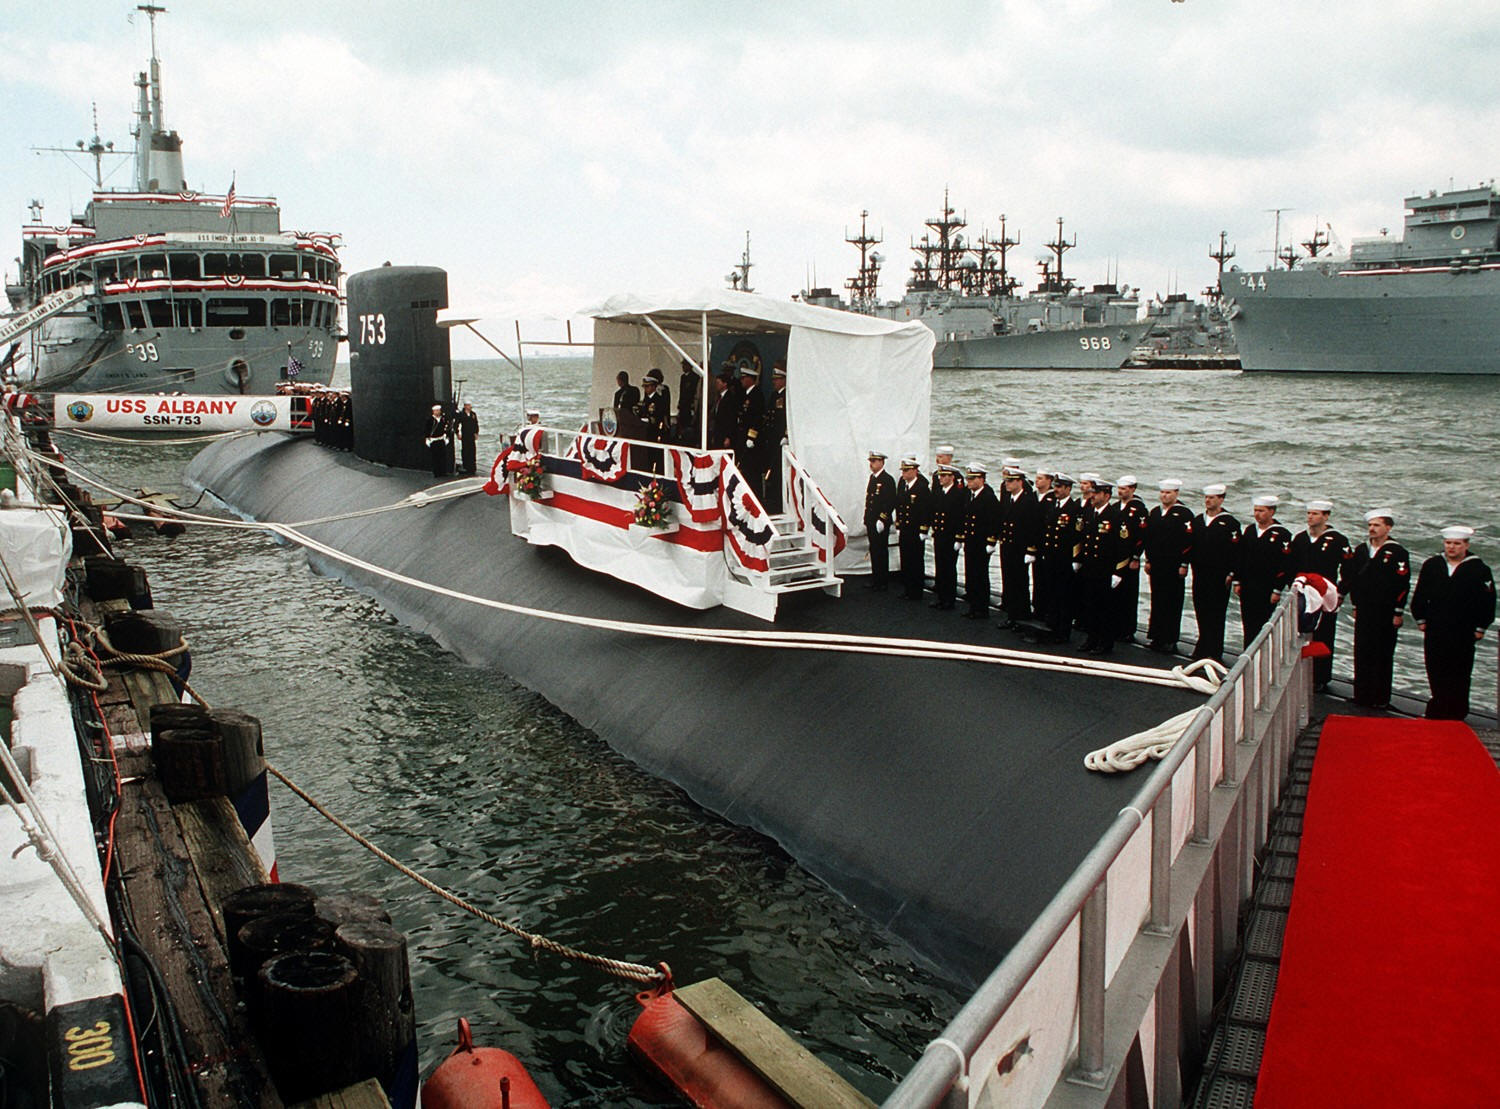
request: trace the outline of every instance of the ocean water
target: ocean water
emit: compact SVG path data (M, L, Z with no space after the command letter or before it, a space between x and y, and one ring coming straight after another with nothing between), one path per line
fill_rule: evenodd
M762 836L725 823L639 770L546 703L497 672L468 666L394 622L368 597L310 572L301 553L254 534L199 527L172 541L141 533L121 553L147 567L159 602L184 620L194 652L193 684L214 704L237 705L262 717L270 760L386 849L499 916L572 945L633 961L670 963L680 983L716 974L750 997L853 1084L878 1101L962 1002L968 991L925 965L898 938L882 933ZM1415 562L1440 548L1435 528L1458 521L1476 527L1475 550L1494 563L1500 534L1489 462L1500 456L1494 381L1438 378L1273 377L1211 371L1127 371L1106 374L946 371L934 375L932 442L952 440L962 461L1020 456L1027 465L1138 474L1148 500L1158 477L1178 476L1189 490L1217 480L1229 485L1228 507L1244 520L1254 494L1281 495L1285 524L1301 527L1301 502L1321 495L1336 501L1335 526L1358 537L1365 507L1391 506ZM627 1060L624 1042L637 1008L630 985L541 953L448 906L371 857L287 792L273 785L273 815L282 877L326 888L364 889L379 895L409 939L424 1074L449 1050L456 1016L468 1016L479 1040L518 1054L555 1105L669 1104ZM194 446L61 440L69 456L124 487L175 491ZM458 362L454 376L481 416L484 444L512 428L521 409L519 377L505 362ZM587 391L587 359L528 359L526 401L561 427L581 418ZM1403 630L1396 686L1418 693L1425 687L1416 635ZM1481 645L1475 707L1494 711L1494 636ZM1349 674L1346 627L1334 673Z

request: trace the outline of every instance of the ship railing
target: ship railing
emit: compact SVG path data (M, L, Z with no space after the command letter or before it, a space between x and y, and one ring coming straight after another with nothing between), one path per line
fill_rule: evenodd
M1196 1071L1216 995L1236 952L1239 911L1251 893L1257 853L1265 843L1298 735L1309 719L1311 663L1301 659L1294 596L1289 592L1176 743L1021 939L921 1057L884 1104L890 1109L934 1106L1055 1105L1100 1107L1134 1102L1125 1093L1127 1059L1138 1050L1154 1106L1183 1102L1183 1074Z

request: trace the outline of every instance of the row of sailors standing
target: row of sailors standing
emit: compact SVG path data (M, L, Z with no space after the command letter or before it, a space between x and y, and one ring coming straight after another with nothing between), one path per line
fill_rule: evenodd
M1145 569L1151 592L1146 646L1163 654L1176 652L1190 569L1193 607L1200 634L1192 657L1222 661L1229 596L1238 597L1244 643L1253 640L1297 575L1319 574L1355 607L1354 696L1357 703L1384 709L1390 704L1394 651L1409 591L1410 569L1407 551L1390 539L1395 513L1383 507L1366 514L1368 542L1356 545L1330 526L1333 502L1317 499L1307 505L1307 529L1294 535L1276 520L1277 496L1255 497L1252 523L1244 527L1224 508L1225 486L1205 486L1203 512L1196 515L1180 501L1181 482L1171 478L1158 483L1160 504L1148 511L1129 473L1112 484L1098 475L1039 470L1033 487L1016 459L1006 459L998 496L983 464L955 467L952 448L943 446L930 478L923 476L915 458L901 459L899 481L885 471L885 454L870 451L864 523L870 538L871 590L887 590L890 532L897 531L903 599L921 599L925 580L924 549L929 534L934 546L936 610L957 608L957 558L963 557L967 619L984 620L990 615L990 561L998 548L1005 627L1036 643L1069 644L1074 626L1084 630L1086 654L1109 655L1115 643L1136 640L1141 568ZM1467 549L1473 529L1456 525L1442 531L1444 551L1424 562L1410 607L1422 630L1430 690L1428 717L1460 720L1467 715L1475 644L1496 616L1491 570ZM1331 676L1337 614L1324 611L1313 635L1329 652L1314 659L1314 685L1325 690Z

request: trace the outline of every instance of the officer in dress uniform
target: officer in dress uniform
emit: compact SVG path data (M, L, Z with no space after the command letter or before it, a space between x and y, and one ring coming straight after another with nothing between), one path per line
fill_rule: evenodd
M1002 582L1002 604L1007 617L1004 628L1015 630L1022 621L1029 621L1033 615L1030 586L1030 567L1036 560L1041 531L1041 506L1035 492L1026 485L1025 476L1018 468L1004 471L1004 485L1008 503L1003 507L999 533Z
M767 511L773 514L780 514L783 508L782 487L782 449L788 434L786 404L786 368L783 361L777 359L772 370L773 389L766 418L765 455L764 459L766 499Z
M1390 508L1378 508L1366 513L1368 542L1355 547L1339 590L1355 605L1354 662L1354 699L1357 704L1382 709L1390 705L1394 653L1410 584L1409 556L1404 547L1389 538L1395 516Z
M1113 484L1099 477L1093 482L1092 503L1081 514L1077 557L1073 564L1086 636L1084 653L1103 655L1111 653L1118 622L1117 593L1134 553L1134 536L1121 504L1112 500Z
M1471 679L1476 645L1495 618L1496 607L1494 582L1490 568L1469 550L1473 528L1457 525L1442 529L1443 552L1429 558L1423 563L1411 602L1411 612L1423 634L1424 656L1431 695L1424 715L1430 719L1463 720L1468 716Z
M1190 510L1179 502L1181 483L1180 479L1164 479L1158 483L1160 504L1152 509L1147 517L1143 547L1144 565L1150 589L1150 613L1148 623L1148 647L1153 651L1169 654L1175 652L1179 636L1187 575L1191 560L1193 516Z
M662 390L663 375L659 369L653 368L645 374L642 384L643 395L634 408L638 429L637 434L640 439L658 443L665 442L670 418L670 408L666 397ZM663 453L658 449L643 451L643 469L653 473L661 473Z
M1039 467L1035 473L1033 488L1038 498L1039 520L1037 559L1031 563L1031 590L1033 615L1036 620L1044 619L1046 608L1045 584L1040 564L1040 548L1041 540L1057 507L1055 480L1057 471Z
M738 367L739 378L742 389L734 450L739 469L758 500L765 505L765 480L766 408L763 392L759 387L759 372L749 360L742 359Z
M986 484L987 470L982 463L970 463L966 472L969 495L960 531L960 539L963 545L967 610L964 615L968 619L984 620L988 618L991 593L990 582L990 560L997 544L1000 521L1000 507L995 492Z
M1069 475L1058 472L1053 475L1053 487L1044 506L1043 525L1036 566L1036 612L1047 626L1049 632L1032 638L1036 642L1067 643L1070 637L1075 605L1075 589L1073 563L1077 558L1080 522L1084 506L1071 496L1073 480Z
M617 434L627 438L637 438L635 431L635 409L641 399L641 393L639 388L631 384L628 373L622 371L617 374L617 386L612 399L612 406L616 421Z
M906 457L901 460L894 515L894 521L899 533L900 567L904 599L921 600L925 579L925 538L929 522L929 485L927 479L921 475L916 457Z
M1144 535L1148 512L1143 500L1137 495L1138 479L1134 474L1121 475L1116 484L1118 502L1131 534L1132 556L1122 574L1122 583L1116 591L1116 641L1128 643L1134 642L1138 626L1140 573L1142 561Z
M714 450L733 450L739 412L739 402L738 387L734 381L732 369L726 366L721 368L715 376L709 419L709 437L708 448Z
M1191 554L1193 606L1199 632L1192 658L1221 661L1224 649L1224 633L1231 579L1237 562L1237 547L1241 532L1239 522L1222 508L1226 489L1223 484L1211 484L1204 487L1204 511L1193 519L1193 542Z
M1307 528L1293 536L1290 554L1291 573L1293 577L1308 573L1318 574L1337 587L1341 581L1352 552L1348 539L1329 525L1333 503L1325 499L1314 499L1307 504ZM1313 679L1315 691L1321 692L1326 689L1332 675L1332 654L1335 644L1337 612L1322 611L1313 634L1314 640L1327 646L1330 654L1313 658Z
M929 518L933 544L935 568L934 587L936 598L930 607L942 610L953 610L956 603L959 537L969 493L960 482L958 468L946 462L935 469L936 483L930 491Z
M450 440L451 431L440 404L433 404L424 432L424 444L429 451L433 477L442 477L447 475L449 466Z
M894 481L884 468L886 456L877 450L868 453L870 475L867 484L863 523L867 533L871 564L871 579L866 587L872 590L882 592L886 590L889 564L888 542L897 495Z
M1240 600L1243 640L1246 647L1269 618L1291 578L1289 557L1291 540L1290 532L1273 518L1280 499L1273 495L1255 497L1253 504L1254 525L1244 529L1240 536L1234 590Z

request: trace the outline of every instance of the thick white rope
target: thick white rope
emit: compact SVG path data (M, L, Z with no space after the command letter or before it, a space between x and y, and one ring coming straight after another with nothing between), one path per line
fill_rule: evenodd
M1104 773L1129 772L1148 760L1160 760L1176 745L1196 717L1198 710L1190 710L1166 720L1152 728L1124 738L1087 754L1083 759L1086 769ZM1189 664L1184 672L1198 670L1217 688L1227 673L1227 668L1215 660L1201 659Z

